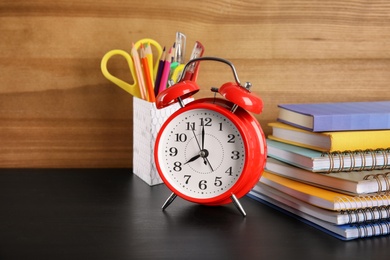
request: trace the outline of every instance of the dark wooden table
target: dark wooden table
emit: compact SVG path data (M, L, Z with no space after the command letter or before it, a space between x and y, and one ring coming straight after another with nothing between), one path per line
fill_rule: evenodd
M0 170L0 259L241 259L388 259L390 242L390 237L380 237L344 242L330 236L295 219L246 197L240 200L247 213L247 217L243 218L233 205L210 207L193 204L178 198L169 207L166 211L161 211L161 206L171 192L163 185L149 187L137 177L132 175L130 169L107 169L73 170L69 169L35 170L14 170Z

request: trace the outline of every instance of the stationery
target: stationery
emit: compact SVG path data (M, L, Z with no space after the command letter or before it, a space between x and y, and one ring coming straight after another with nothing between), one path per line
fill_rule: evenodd
M145 83L144 78L142 72L140 58L137 49L133 42L132 46L131 53L133 60L136 73L137 80L138 82L141 95L142 100L143 99L146 99L147 95L146 94Z
M295 218L324 232L328 234L341 240L347 241L362 238L372 237L386 235L390 234L390 221L386 219L375 221L347 224L341 225L337 225L312 216L303 212L290 207L283 204L280 204L275 200L269 197L262 196L261 194L257 196L253 196L253 193L249 193L248 196L259 201L264 204L269 206L285 214Z
M306 197L302 200L283 192L262 182L258 182L250 193L255 197L259 197L271 203L272 202L278 205L285 205L294 209L294 210L298 210L313 217L338 225L371 221L376 220L381 220L390 218L390 207L389 205L377 207L369 207L356 209L338 210L327 209L308 203ZM268 199L272 197L272 201ZM339 194L343 196L345 195Z
M168 82L168 79L170 71L170 67L173 53L172 54L172 49L171 47L169 51L167 54L165 59L160 81L159 86L159 93L165 90L167 86Z
M329 172L350 171L354 171L378 169L390 168L390 149L363 150L349 151L322 152L315 150L269 139L267 139L267 148L268 156L293 165L314 172Z
M145 50L141 45L141 56L142 68L144 73L144 77L146 84L148 97L148 101L151 102L155 102L155 98L153 82L153 77L150 70L151 66L152 68L154 67L149 65L148 59L145 52Z
M149 69L151 76L151 81L154 82L156 75L157 74L155 70L154 72L154 68L153 63L154 63L153 58L153 53L151 47L151 45L147 42L144 46L144 55L147 59L147 61Z
M350 210L386 206L390 206L390 194L361 194L363 195L355 194L347 194L339 190L331 190L326 187L328 186L315 186L310 183L295 179L275 173L268 169L266 169L261 177L260 182L265 184L290 196L300 200L304 201L317 207L335 211Z
M184 80L189 80L196 81L199 68L199 62L195 62L191 64L190 64L183 77ZM197 58L202 57L202 56L204 52L204 46L198 41L196 41L191 54L190 60Z
M272 158L267 158L266 170L284 177L303 182L313 185L329 189L336 190L341 193L352 194L356 195L359 194L367 194L381 192L390 192L390 174L388 169L380 170L360 171L329 173L326 174L313 172L293 166Z
M157 96L159 92L159 90L161 79L162 73L164 68L164 64L166 55L166 51L164 46L163 51L161 57L161 59L159 61L158 69L157 71L155 83L155 96Z
M104 55L101 62L101 71L106 78L132 95L150 102L154 102L157 95L162 91L176 83L180 79L183 72L185 57L186 37L182 32L177 32L175 42L167 53L164 46L164 50L159 43L152 39L146 38L140 40L133 44L130 53L122 50L111 50ZM115 55L121 56L126 59L134 83L132 84L118 78L108 70L108 61ZM153 54L157 54L154 58Z
M349 240L390 234L390 168L390 127L387 120L390 113L387 107L390 102L355 102L308 104L285 104L279 105L279 114L277 121L269 124L272 128L272 134L267 137L267 160L264 172L260 180L247 195L252 198L277 209L323 231L343 240Z
M272 127L272 135L269 135L268 138L274 140L283 142L316 150L329 152L353 150L380 149L386 149L390 147L390 129L385 130L349 131L327 132L323 132L317 133L305 130L282 123L278 122L273 122L268 125Z
M174 62L178 62L178 64L183 64L185 63L185 59L186 41L186 35L180 32L176 32L176 36L175 45L176 46L174 56Z
M339 102L335 103L283 104L278 105L279 108L278 121L311 131L315 132L336 131L365 130L390 129L390 101L374 101L372 102Z

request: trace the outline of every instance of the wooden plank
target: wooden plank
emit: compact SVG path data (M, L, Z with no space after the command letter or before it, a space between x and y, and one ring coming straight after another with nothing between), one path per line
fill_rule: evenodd
M225 58L233 62L242 81L250 81L253 85L252 90L263 98L265 105L263 113L256 116L267 134L271 131L265 124L276 119L277 112L276 105L280 103L343 101L389 100L390 64L390 5L385 1L318 1L296 0L287 2L278 0L256 1L198 1L195 5L191 2L153 1L148 2L108 0L86 1L51 1L45 0L23 1L3 1L0 5L0 73L0 167L132 167L132 100L129 95L105 79L100 72L100 60L107 51L113 49L129 50L132 42L144 37L150 37L167 46L173 44L175 32L179 30L187 35L187 57L196 39L206 46L206 55ZM209 88L234 80L227 65L203 62L199 77L200 92L195 98L210 96ZM114 74L131 81L124 60L117 59L109 65Z

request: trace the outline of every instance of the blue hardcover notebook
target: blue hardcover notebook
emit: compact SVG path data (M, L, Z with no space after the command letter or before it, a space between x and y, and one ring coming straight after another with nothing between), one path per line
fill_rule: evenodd
M279 109L278 120L279 121L304 129L315 132L336 131L369 130L390 129L390 101L374 101L372 102L346 102L330 103L288 104L282 104L278 105Z

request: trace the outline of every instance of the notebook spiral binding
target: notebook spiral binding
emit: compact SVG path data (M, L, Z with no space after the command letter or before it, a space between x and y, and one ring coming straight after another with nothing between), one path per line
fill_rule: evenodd
M390 172L386 172L388 173L378 174L369 174L363 177L364 180L374 179L377 181L378 187L378 194L385 193L385 194L389 194L390 192L390 183L389 179L390 175ZM382 182L381 179L383 179L385 183L385 187L382 186Z
M341 214L344 214L348 216L348 223L366 223L371 221L384 220L390 220L390 205L381 205L383 206L373 207L364 208L349 210L345 210L341 211Z
M356 224L352 225L358 229L358 234L359 238L375 236L390 234L390 222L388 221L379 221L377 222L358 223Z
M380 169L390 168L390 162L388 158L390 155L390 147L385 149L377 149L357 150L351 151L349 150L345 151L323 152L321 156L325 157L326 156L329 158L330 164L329 168L327 172L353 171L372 170L377 169L382 170ZM378 163L378 157L379 153L383 159L383 162ZM350 163L348 166L344 163L349 159ZM366 157L368 155L369 159L368 161ZM336 165L336 161L338 162ZM335 166L338 165L338 167Z
M387 192L378 193L380 192L372 194L363 196L346 197L342 196L335 198L335 203L339 205L338 209L344 209L348 212L354 212L349 210L353 210L358 213L359 213L358 209L366 209L368 208L377 209L381 208L382 212L381 214L390 218L390 209L386 209L386 212L383 212L385 208L384 207L390 206L390 194ZM367 215L369 212L364 213Z

